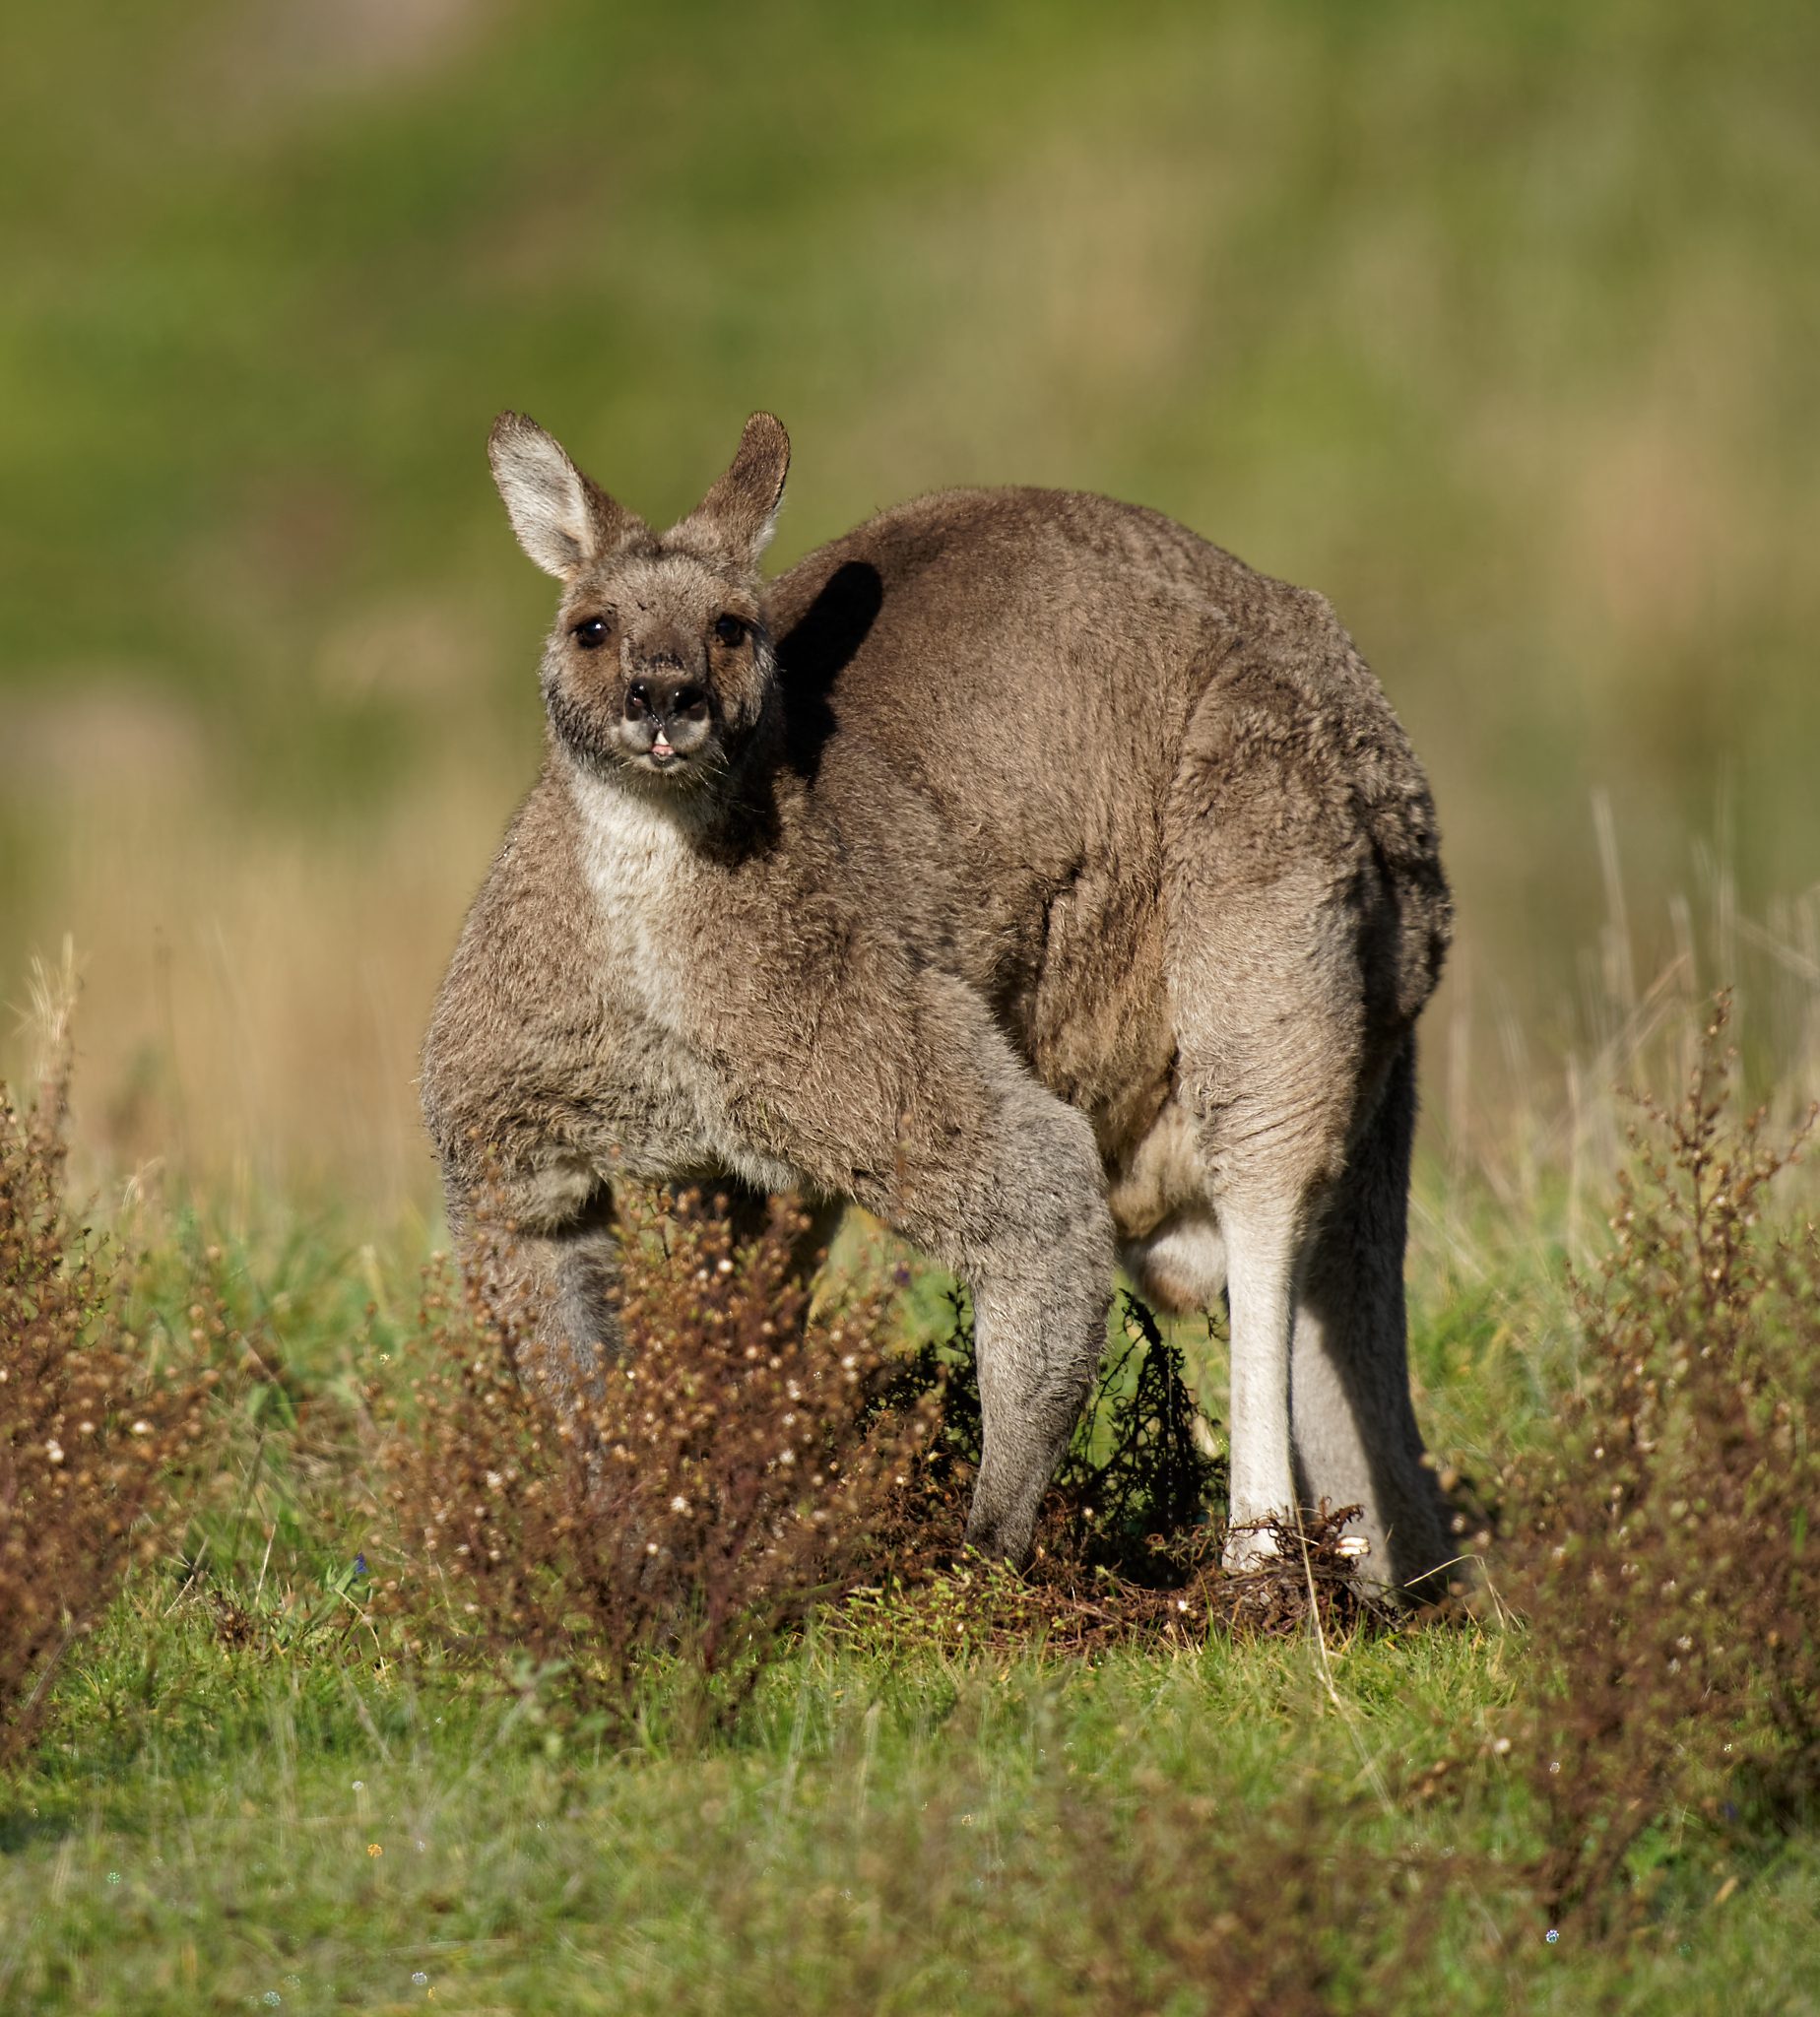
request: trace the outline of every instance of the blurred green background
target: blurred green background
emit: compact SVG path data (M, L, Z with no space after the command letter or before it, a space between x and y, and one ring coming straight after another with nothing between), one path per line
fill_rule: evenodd
M1596 1000L1628 1013L1677 948L1715 970L1753 948L1811 997L1820 859L1820 9L1793 4L1226 5L540 5L510 0L64 0L13 18L0 109L0 975L71 931L87 959L83 1134L99 1154L392 1197L428 1195L409 1077L434 978L539 744L532 670L549 595L505 530L481 448L495 410L525 408L647 516L682 512L727 458L748 410L774 407L796 443L778 564L898 496L941 484L1029 481L1102 489L1163 507L1260 566L1329 593L1398 703L1434 776L1463 926L1436 1057L1452 1058L1447 1112L1491 1096L1471 1061L1581 1042Z

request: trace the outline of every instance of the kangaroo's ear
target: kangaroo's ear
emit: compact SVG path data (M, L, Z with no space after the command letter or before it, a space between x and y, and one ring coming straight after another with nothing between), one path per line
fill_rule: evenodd
M487 445L493 476L519 543L538 566L565 581L642 529L642 522L612 499L577 469L554 439L528 417L507 411L495 421Z
M744 564L755 564L773 534L790 462L790 442L783 424L771 414L759 412L748 419L733 462L707 493L700 505L675 530L685 537L692 535L711 541Z

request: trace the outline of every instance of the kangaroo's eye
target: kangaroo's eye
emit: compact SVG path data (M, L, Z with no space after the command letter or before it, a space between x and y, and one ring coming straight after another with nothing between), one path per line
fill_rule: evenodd
M578 645L585 650L598 649L607 639L609 627L605 619L598 617L586 620L576 625L572 633Z
M716 620L714 627L715 635L725 646L732 647L739 645L747 635L748 626L743 619L730 614L723 614Z

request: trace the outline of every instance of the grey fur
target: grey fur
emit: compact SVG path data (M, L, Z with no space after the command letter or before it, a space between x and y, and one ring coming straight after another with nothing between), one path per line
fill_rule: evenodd
M500 489L526 550L564 583L543 666L548 756L469 915L426 1038L422 1090L458 1228L492 1171L518 1228L513 1260L546 1308L539 1358L558 1388L585 1388L611 1335L612 1186L620 1176L857 1201L972 1286L987 1442L968 1535L1017 1561L1101 1350L1115 1258L1172 1310L1231 1299L1234 1521L1319 1500L1363 1501L1375 1573L1406 1585L1444 1560L1445 1526L1408 1399L1401 1275L1417 1014L1435 985L1451 928L1428 784L1380 688L1323 598L1262 575L1161 515L1095 496L1025 489L940 492L885 512L767 584L756 570L789 461L782 425L754 415L733 465L694 513L662 537L606 497L532 422L504 416L490 445Z

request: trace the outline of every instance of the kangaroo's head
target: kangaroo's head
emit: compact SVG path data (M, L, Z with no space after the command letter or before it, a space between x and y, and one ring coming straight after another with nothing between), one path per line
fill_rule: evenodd
M555 440L526 417L507 412L494 424L488 446L493 474L517 537L531 558L563 584L556 621L546 648L541 683L555 737L577 761L652 790L695 793L728 777L762 716L774 670L758 559L773 530L788 468L789 438L778 420L762 412L748 420L735 459L694 511L662 535L617 503L578 470Z

